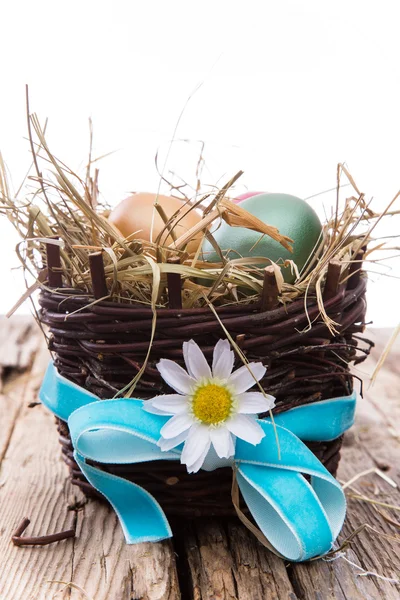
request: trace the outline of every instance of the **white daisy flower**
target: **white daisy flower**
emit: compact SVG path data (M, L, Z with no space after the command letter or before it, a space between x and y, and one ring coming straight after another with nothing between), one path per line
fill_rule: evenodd
M187 371L171 360L161 358L157 368L165 382L178 393L158 396L144 402L144 409L149 412L155 414L172 416L161 429L161 437L158 444L163 451L167 451L185 442L180 461L187 466L188 472L197 472L202 466L212 445L219 458L229 458L234 455L236 436L256 446L266 434L257 422L257 415L267 411L274 407L274 397L257 391L247 391L264 376L266 369L261 362L244 365L232 373L234 362L234 354L230 347L228 340L219 340L214 349L211 369L203 353L195 342L192 340L183 344L183 352Z

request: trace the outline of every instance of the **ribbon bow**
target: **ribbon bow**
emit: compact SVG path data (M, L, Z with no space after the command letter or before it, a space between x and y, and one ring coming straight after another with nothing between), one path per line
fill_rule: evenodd
M211 451L202 469L211 470L230 464L235 470L239 487L250 512L262 532L279 555L291 561L302 561L327 553L331 548L342 527L346 510L345 497L340 485L302 441L329 441L338 437L354 423L355 392L351 396L335 398L297 407L274 417L274 422L278 433L280 457L273 429L274 425L269 418L257 420L267 434L256 447L237 438L234 459L220 459ZM147 541L158 541L171 537L172 533L164 512L155 499L140 486L88 464L87 460L105 464L129 464L162 460L180 460L182 446L164 453L157 445L162 427L169 418L145 412L142 400L125 398L99 401L98 397L59 375L54 366L50 362L40 392L41 401L58 417L68 421L77 463L88 481L109 500L119 517L127 543L131 544Z

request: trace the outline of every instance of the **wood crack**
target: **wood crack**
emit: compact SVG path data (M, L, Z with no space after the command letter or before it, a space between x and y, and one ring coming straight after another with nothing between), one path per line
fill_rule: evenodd
M22 402L17 409L14 416L13 420L9 427L9 433L4 441L4 445L2 450L0 453L0 475L1 471L2 463L6 455L11 442L12 437L19 417L22 411L23 407ZM25 382L24 391L26 388L26 384Z
M75 546L77 542L76 534L77 530L78 516L78 509L72 509L74 513L73 518L72 527L75 532L75 536L72 541L71 558L70 556L71 566L71 570L70 581L73 581L74 577L75 557ZM77 505L78 502L76 496L74 496L74 505ZM72 588L69 586L69 599L72 593Z

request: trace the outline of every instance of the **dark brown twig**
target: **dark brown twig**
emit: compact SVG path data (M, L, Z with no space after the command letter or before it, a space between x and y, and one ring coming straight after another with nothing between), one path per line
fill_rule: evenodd
M269 266L264 269L264 277L263 288L261 296L260 307L260 311L263 312L271 310L277 307L278 303L278 298L279 292L275 274L274 270L272 266Z
M15 546L46 545L69 538L75 538L75 531L72 529L52 534L41 536L34 537L28 536L21 536L26 529L30 523L30 519L24 518L19 525L12 536L12 541Z
M49 287L54 288L62 288L62 278L60 248L60 246L56 244L47 243L46 246L47 263L48 277L48 283ZM59 239L58 236L54 236L54 239Z
M362 270L362 263L365 251L365 246L357 254L354 261L350 265L348 280L347 287L348 289L352 289L356 288L359 283L360 279L360 275Z
M181 277L179 273L167 273L167 283L168 289L169 309L178 309L182 308L182 301L181 288L182 284ZM180 260L178 256L172 256L166 261L170 264L179 264Z
M30 524L30 520L28 518L24 518L13 534L13 538L15 537L19 538L28 526Z
M340 262L332 261L329 263L325 285L323 295L323 300L326 301L332 298L337 294L339 286L339 282L341 271L341 266Z
M97 299L107 297L109 294L106 281L102 252L96 252L89 255L89 262L92 281L94 297Z

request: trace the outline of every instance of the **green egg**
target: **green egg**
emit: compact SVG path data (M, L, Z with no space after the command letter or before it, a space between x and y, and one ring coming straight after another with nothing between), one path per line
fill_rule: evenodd
M287 258L295 262L300 272L313 256L321 240L322 226L316 213L305 201L297 197L282 193L265 193L244 200L238 205L264 222L277 228L281 234L288 236L292 239L293 252L291 252L270 237L246 228L229 226L224 220L217 230L212 235L226 257L231 259L243 257L264 257L280 263ZM209 262L221 262L210 243L206 240L203 245L204 259ZM290 268L282 268L282 273L286 282L293 283L296 275L292 275Z

